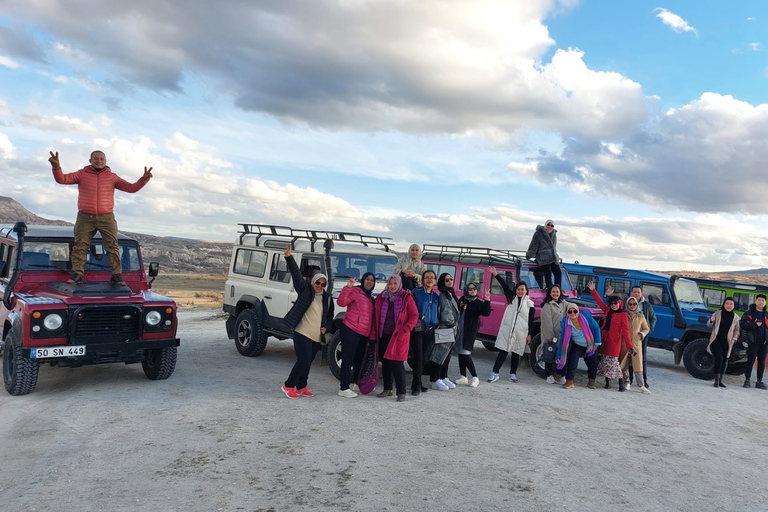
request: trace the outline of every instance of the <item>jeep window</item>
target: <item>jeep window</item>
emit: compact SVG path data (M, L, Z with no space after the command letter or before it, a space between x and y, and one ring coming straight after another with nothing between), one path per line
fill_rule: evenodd
M581 274L570 273L569 276L578 294L583 295L588 295L591 293L587 287L587 283L591 281L596 281L596 278L593 276Z
M260 278L264 277L268 254L262 251L257 251L245 249L238 249L235 257L234 270L235 273L247 275Z
M674 288L674 292L678 302L684 303L703 304L702 298L697 284L693 281L682 279L675 280Z
M643 296L651 305L657 305L670 306L671 302L669 296L666 286L662 285L642 282L641 285Z
M38 271L67 271L71 270L70 256L71 242L58 242L26 240L22 257L22 269ZM109 271L108 257L101 241L93 241L86 259L85 271ZM119 255L122 268L124 272L141 270L141 262L139 258L138 245L131 243L119 243Z
M753 302L754 304L756 295L744 293L739 293L737 292L733 294L734 301L736 305L736 309L740 311L746 311Z
M462 272L461 280L459 286L462 291L465 290L468 284L473 283L477 285L478 291L478 297L481 290L484 279L484 275L485 271L482 269L467 267L465 267Z
M498 275L508 284L511 289L515 290L515 276L513 272L509 271L498 271ZM492 295L497 295L504 296L504 290L495 278L491 282L491 289L490 291Z
M546 287L544 272L538 270L538 267L522 267L520 271L520 280L526 283L529 289L545 289ZM568 279L561 279L561 287L563 291L569 291L572 289L571 284Z
M444 265L440 264L426 263L425 265L427 269L432 270L436 273L436 276L438 279L441 274L446 273L450 274L456 280L456 267L451 265ZM437 279L435 282L435 287L437 284Z
M701 290L705 303L708 307L717 306L717 307L721 306L726 296L726 292L723 290L706 288ZM736 305L737 310L744 310L739 308L735 298L734 297L734 301Z
M354 278L359 280L366 272L370 272L374 274L377 279L384 280L393 273L397 260L395 256L383 255L349 254L345 253L331 253L330 260L334 278L345 279Z
M630 295L632 283L628 280L607 278L606 277L603 289L603 296L606 296L606 290L609 285L613 287L614 290L613 295L618 295L624 302Z
M282 254L274 253L270 274L270 280L276 282L289 283L291 278L288 270L286 261Z

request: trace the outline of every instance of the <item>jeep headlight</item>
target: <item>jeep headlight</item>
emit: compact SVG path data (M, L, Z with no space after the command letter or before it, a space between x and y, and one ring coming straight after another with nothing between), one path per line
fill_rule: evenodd
M158 325L162 318L161 312L153 310L146 314L145 319L146 324L153 327Z
M63 318L58 314L50 314L45 317L43 323L44 326L47 330L52 331L58 330L63 324Z

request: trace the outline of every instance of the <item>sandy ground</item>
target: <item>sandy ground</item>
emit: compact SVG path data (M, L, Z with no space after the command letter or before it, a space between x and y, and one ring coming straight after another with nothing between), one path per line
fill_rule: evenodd
M74 369L42 368L36 391L18 398L0 392L0 511L154 510L159 511L405 510L448 511L493 510L609 510L768 510L768 488L764 471L768 455L768 391L742 389L738 377L726 377L727 390L717 390L674 366L671 353L650 349L652 395L601 389L587 390L584 369L577 375L577 388L569 391L544 383L526 367L519 372L520 382L484 383L495 355L478 346L475 359L483 383L475 389L464 386L449 392L431 391L401 404L372 396L344 399L336 396L338 383L317 360L309 377L315 397L289 401L278 389L294 361L291 343L272 340L261 358L243 358L226 338L222 319L200 309L182 312L178 366L168 381L153 382L145 378L139 365L107 365Z

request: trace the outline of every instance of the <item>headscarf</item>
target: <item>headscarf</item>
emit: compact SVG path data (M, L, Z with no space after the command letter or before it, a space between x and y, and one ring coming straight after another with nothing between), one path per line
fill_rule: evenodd
M374 299L372 295L373 290L375 286L376 281L375 276L372 272L365 272L361 278L359 288L366 294L369 299L373 301ZM374 287L371 288L371 290L367 290L364 285L365 281L369 275L374 279Z
M421 246L418 244L412 244L409 248L407 253L401 257L399 263L403 270L407 269L411 270L419 276L426 270L426 266L422 263L421 256L422 258ZM412 258L410 255L411 250L415 247L418 251L418 258Z
M608 298L607 304L608 302L609 309L605 317L603 325L603 330L610 331L611 320L613 315L623 313L624 305L622 301L619 296L613 295ZM619 309L615 312L610 306L617 303L619 305Z
M406 292L402 287L402 278L397 274L391 274L387 280L387 286L383 292L379 295L384 299L381 309L379 321L379 337L383 336L384 325L389 308L394 308L394 319L396 323L402 309L403 302L406 297ZM398 288L395 293L390 292L388 286L390 280L394 279L397 284Z
M325 279L327 284L328 280L328 279L326 275L319 271L315 271L312 276L311 279L311 284L313 285L320 279Z
M468 283L463 291L462 301L469 303L478 299L480 290L475 282ZM474 286L478 293L474 297L469 294L469 286Z
M642 309L640 308L640 304L638 300L633 297L629 297L627 300L627 307L626 311L631 319L632 319L639 314L642 315ZM637 306L634 311L630 309L629 310L629 305L630 301L634 301L637 305Z
M455 301L458 302L455 292L453 287L447 287L445 283L445 279L451 275L448 273L443 273L439 276L437 284L438 290L441 294L448 294L449 298L451 298Z
M381 294L384 298L390 301L394 301L397 296L401 295L403 291L402 284L402 278L397 274L393 274L388 277L387 282L387 286ZM397 291L393 293L389 291L388 285L390 280L392 280L394 279L398 287Z

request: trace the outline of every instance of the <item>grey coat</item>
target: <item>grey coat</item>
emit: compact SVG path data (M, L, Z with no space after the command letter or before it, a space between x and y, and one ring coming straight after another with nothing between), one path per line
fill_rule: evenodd
M543 225L538 225L532 239L526 254L526 258L535 260L538 265L545 265L559 262L559 257L556 248L557 243L556 228L549 235Z

